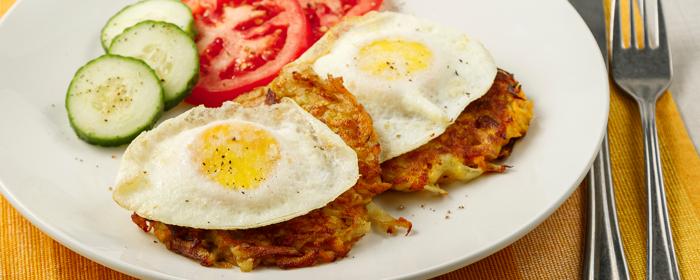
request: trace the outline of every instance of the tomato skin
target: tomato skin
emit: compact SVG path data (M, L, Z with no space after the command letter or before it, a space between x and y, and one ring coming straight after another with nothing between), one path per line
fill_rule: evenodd
M377 11L382 4L383 4L383 0L372 0L370 1L359 1L357 5L353 7L347 12L345 16L348 17L357 16L361 16L369 12L370 11Z
M377 11L382 4L384 0L299 0L309 23L311 31L311 42L316 42L337 22L341 21L346 17L361 16L371 11Z
M202 104L207 107L218 107L223 103L257 87L269 84L276 76L283 66L300 56L309 46L309 27L303 12L297 0L183 0L193 11L199 35L196 41L200 57L200 81L186 101L195 105Z
M217 91L211 91L205 87L198 84L193 90L191 94L185 101L194 105L203 105L206 107L219 107L226 101L230 101L242 94L251 91L257 87L264 86L272 82L277 75L277 71L274 74L249 84L227 90Z
M215 0L180 0L190 7L191 10L193 14L202 14L207 10L213 10L215 9L217 5L217 1Z

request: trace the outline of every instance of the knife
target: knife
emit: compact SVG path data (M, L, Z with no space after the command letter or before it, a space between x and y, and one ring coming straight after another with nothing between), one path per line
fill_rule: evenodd
M582 279L613 279L626 280L630 279L629 271L620 235L616 211L613 182L611 169L608 136L606 131L597 156L588 174L588 201L586 239L582 272ZM591 31L599 47L607 69L608 65L608 55L605 12L603 0L570 0L570 4L575 8Z
M603 0L569 0L570 4L574 7L591 31L598 45L604 60L606 67L608 66L608 49L607 45L605 9Z

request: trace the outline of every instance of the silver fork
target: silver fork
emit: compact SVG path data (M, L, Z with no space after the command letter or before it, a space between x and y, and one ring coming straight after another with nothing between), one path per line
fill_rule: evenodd
M647 262L646 279L680 279L671 230L664 187L655 113L656 103L659 97L669 88L672 78L671 56L666 34L665 24L660 0L656 0L648 8L645 0L638 0L642 18L644 35L641 39L644 45L643 49L638 48L637 39L634 30L634 8L630 0L631 36L631 48L624 49L621 27L621 2L617 0L614 16L614 25L612 37L612 55L611 68L614 81L619 86L637 101L641 114L644 142L645 167L647 196ZM652 16L651 20L647 19L648 14ZM652 11L655 5L658 10Z

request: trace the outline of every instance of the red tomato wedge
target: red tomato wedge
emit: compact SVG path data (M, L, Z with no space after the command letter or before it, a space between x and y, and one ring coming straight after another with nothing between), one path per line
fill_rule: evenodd
M337 22L341 21L344 17L357 16L361 16L370 11L374 11L378 10L384 0L299 0L300 4L304 10L311 29L311 42L315 42L319 39Z
M304 13L297 0L183 0L193 11L196 26L199 33L196 43L200 57L200 79L190 96L185 100L189 103L197 105L202 104L208 107L218 107L224 102L251 90L256 87L269 84L276 76L283 66L300 56L309 46L308 37L309 29Z

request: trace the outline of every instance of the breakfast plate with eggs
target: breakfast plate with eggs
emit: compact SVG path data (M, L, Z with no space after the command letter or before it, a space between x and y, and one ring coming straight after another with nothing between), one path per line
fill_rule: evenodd
M485 258L521 238L552 214L583 180L595 156L607 124L609 97L607 73L592 35L567 1L547 0L445 1L385 0L379 10L338 24L298 59L287 65L275 81L213 109L182 103L163 113L153 130L141 134L128 145L109 147L93 146L76 137L66 109L66 91L77 69L106 52L99 37L107 19L135 1L78 0L72 1L19 0L0 21L0 92L0 192L24 217L55 240L82 255L108 267L142 279L422 279L440 275ZM462 136L455 128L470 119L464 112L478 111L484 98L494 99L499 85L511 102L517 102L525 125L509 127L493 141L500 151L492 158L422 171L421 176L403 176L401 168L413 164L434 165L416 158L430 148L446 152L438 157L444 162L460 148L450 144ZM270 246L266 257L221 262L227 256L187 234L206 231L207 237L238 238L235 231L256 239L245 246ZM277 246L299 228L285 225L324 218L335 236L312 250ZM475 117L478 128L496 129L499 117ZM339 93L302 95L298 92L319 88ZM298 259L313 253L317 260L301 264ZM186 252L177 242L205 250ZM416 188L404 178L424 178ZM269 236L272 227L281 235L269 240L258 236ZM356 209L359 216L351 223L348 209ZM505 118L506 123L518 123L519 119ZM222 259L206 259L219 253Z

